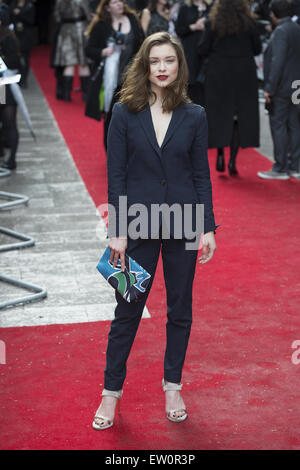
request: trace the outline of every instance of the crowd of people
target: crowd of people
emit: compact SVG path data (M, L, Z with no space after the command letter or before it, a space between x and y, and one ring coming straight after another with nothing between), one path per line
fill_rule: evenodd
M291 101L293 82L300 79L300 39L300 0L100 0L55 0L52 5L53 28L51 62L56 78L56 97L67 102L71 102L74 76L78 68L86 116L104 121L104 146L107 147L107 134L113 106L118 99L124 73L146 37L156 32L165 31L181 40L189 70L188 95L194 103L204 106L208 117L209 135L209 148L216 148L216 169L221 172L225 171L225 146L230 148L228 171L232 176L237 174L236 160L239 148L259 147L259 104L258 95L259 85L263 89L267 108L269 112L275 163L269 172L258 172L261 178L273 178L288 179L290 171L294 176L299 177L300 144L299 139L299 110L297 105ZM14 68L20 70L22 77L20 85L26 88L37 4L30 0L8 0L0 2L7 5L1 24L0 44L2 57L12 56ZM5 165L10 168L16 168L15 157L18 138L16 123L16 104L8 91L8 102L1 106L2 129L8 129L0 135L12 136L5 141L14 139L14 145L10 144L11 156ZM264 53L264 81L258 76L255 58ZM17 47L12 47L13 39L17 39ZM277 49L284 43L279 55Z

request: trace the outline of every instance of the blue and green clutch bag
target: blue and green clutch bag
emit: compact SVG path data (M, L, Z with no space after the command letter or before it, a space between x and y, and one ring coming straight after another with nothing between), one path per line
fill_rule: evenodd
M141 300L142 295L144 294L150 281L151 275L136 261L125 253L125 269L122 273L120 259L114 269L113 264L109 261L110 257L110 248L107 247L97 266L98 270L112 287L119 292L122 297L128 302L137 301Z

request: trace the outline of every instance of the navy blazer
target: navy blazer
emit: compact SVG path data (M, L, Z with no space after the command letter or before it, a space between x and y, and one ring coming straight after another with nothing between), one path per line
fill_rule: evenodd
M268 46L265 51L264 56L264 90L273 95L280 97L290 98L295 91L292 86L293 82L300 79L300 26L289 17L286 17L281 20L271 36Z
M204 204L204 233L216 230L213 210L212 195L212 188L207 153L207 123L205 111L201 106L191 103L184 103L174 110L162 145L159 147L156 137L149 104L141 112L135 113L130 112L126 105L118 102L114 105L108 133L107 164L108 186L108 203L114 206L118 216L119 206L119 195L126 195L128 200L128 206L135 203L144 203L150 212L151 204L161 204L166 203L170 206L174 203L185 204L192 204L194 208L197 203ZM151 223L149 219L149 226L148 237L150 238ZM117 236L121 234L117 226ZM173 235L173 227L169 235Z

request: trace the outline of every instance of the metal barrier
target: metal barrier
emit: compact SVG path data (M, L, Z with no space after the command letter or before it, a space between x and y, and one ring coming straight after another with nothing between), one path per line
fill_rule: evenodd
M5 227L0 227L0 233L3 233L17 239L22 240L22 242L10 244L2 245L0 245L0 252L1 252L32 246L35 244L35 240L33 238L15 231L9 229Z
M11 278L0 274L0 281L8 283L12 285L36 292L35 294L24 297L19 298L15 300L7 301L0 303L0 309L6 308L12 306L18 305L18 304L31 302L39 300L47 296L47 291L41 287Z
M4 203L5 204L0 204L0 209L8 209L15 206L26 203L29 201L29 197L19 194L6 192L0 191L0 198L3 199L12 199L12 201Z
M8 169L2 168L0 168L0 177L5 177L10 175L11 173L12 172Z
M31 284L0 274L0 281L8 283L14 286L26 289L34 292L34 294L12 300L10 300L0 303L0 309L14 306L43 299L47 296L47 292L44 288ZM21 241L21 242L10 244L0 246L0 252L18 249L32 246L36 243L33 238L4 227L0 227L0 232L13 237ZM13 200L0 205L0 210L5 210L23 204L27 204L30 198L24 195L0 191L0 198L5 199L11 199ZM0 171L0 176L8 176L12 173L8 170L2 169Z

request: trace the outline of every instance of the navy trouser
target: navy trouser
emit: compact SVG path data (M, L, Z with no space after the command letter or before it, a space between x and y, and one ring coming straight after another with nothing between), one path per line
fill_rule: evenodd
M162 252L162 258L167 297L166 348L164 362L164 377L166 381L177 383L181 382L181 376L190 334L192 319L192 289L198 250L185 250L186 240L162 239L133 240L128 238L127 254L138 261L151 275L151 281L141 301L129 303L123 299L121 295L116 292L117 305L115 311L115 317L111 324L111 328L109 333L104 378L104 389L117 391L122 389L126 374L126 364L142 315L146 300L151 288L160 252ZM153 348L155 348L155 340L153 336Z

